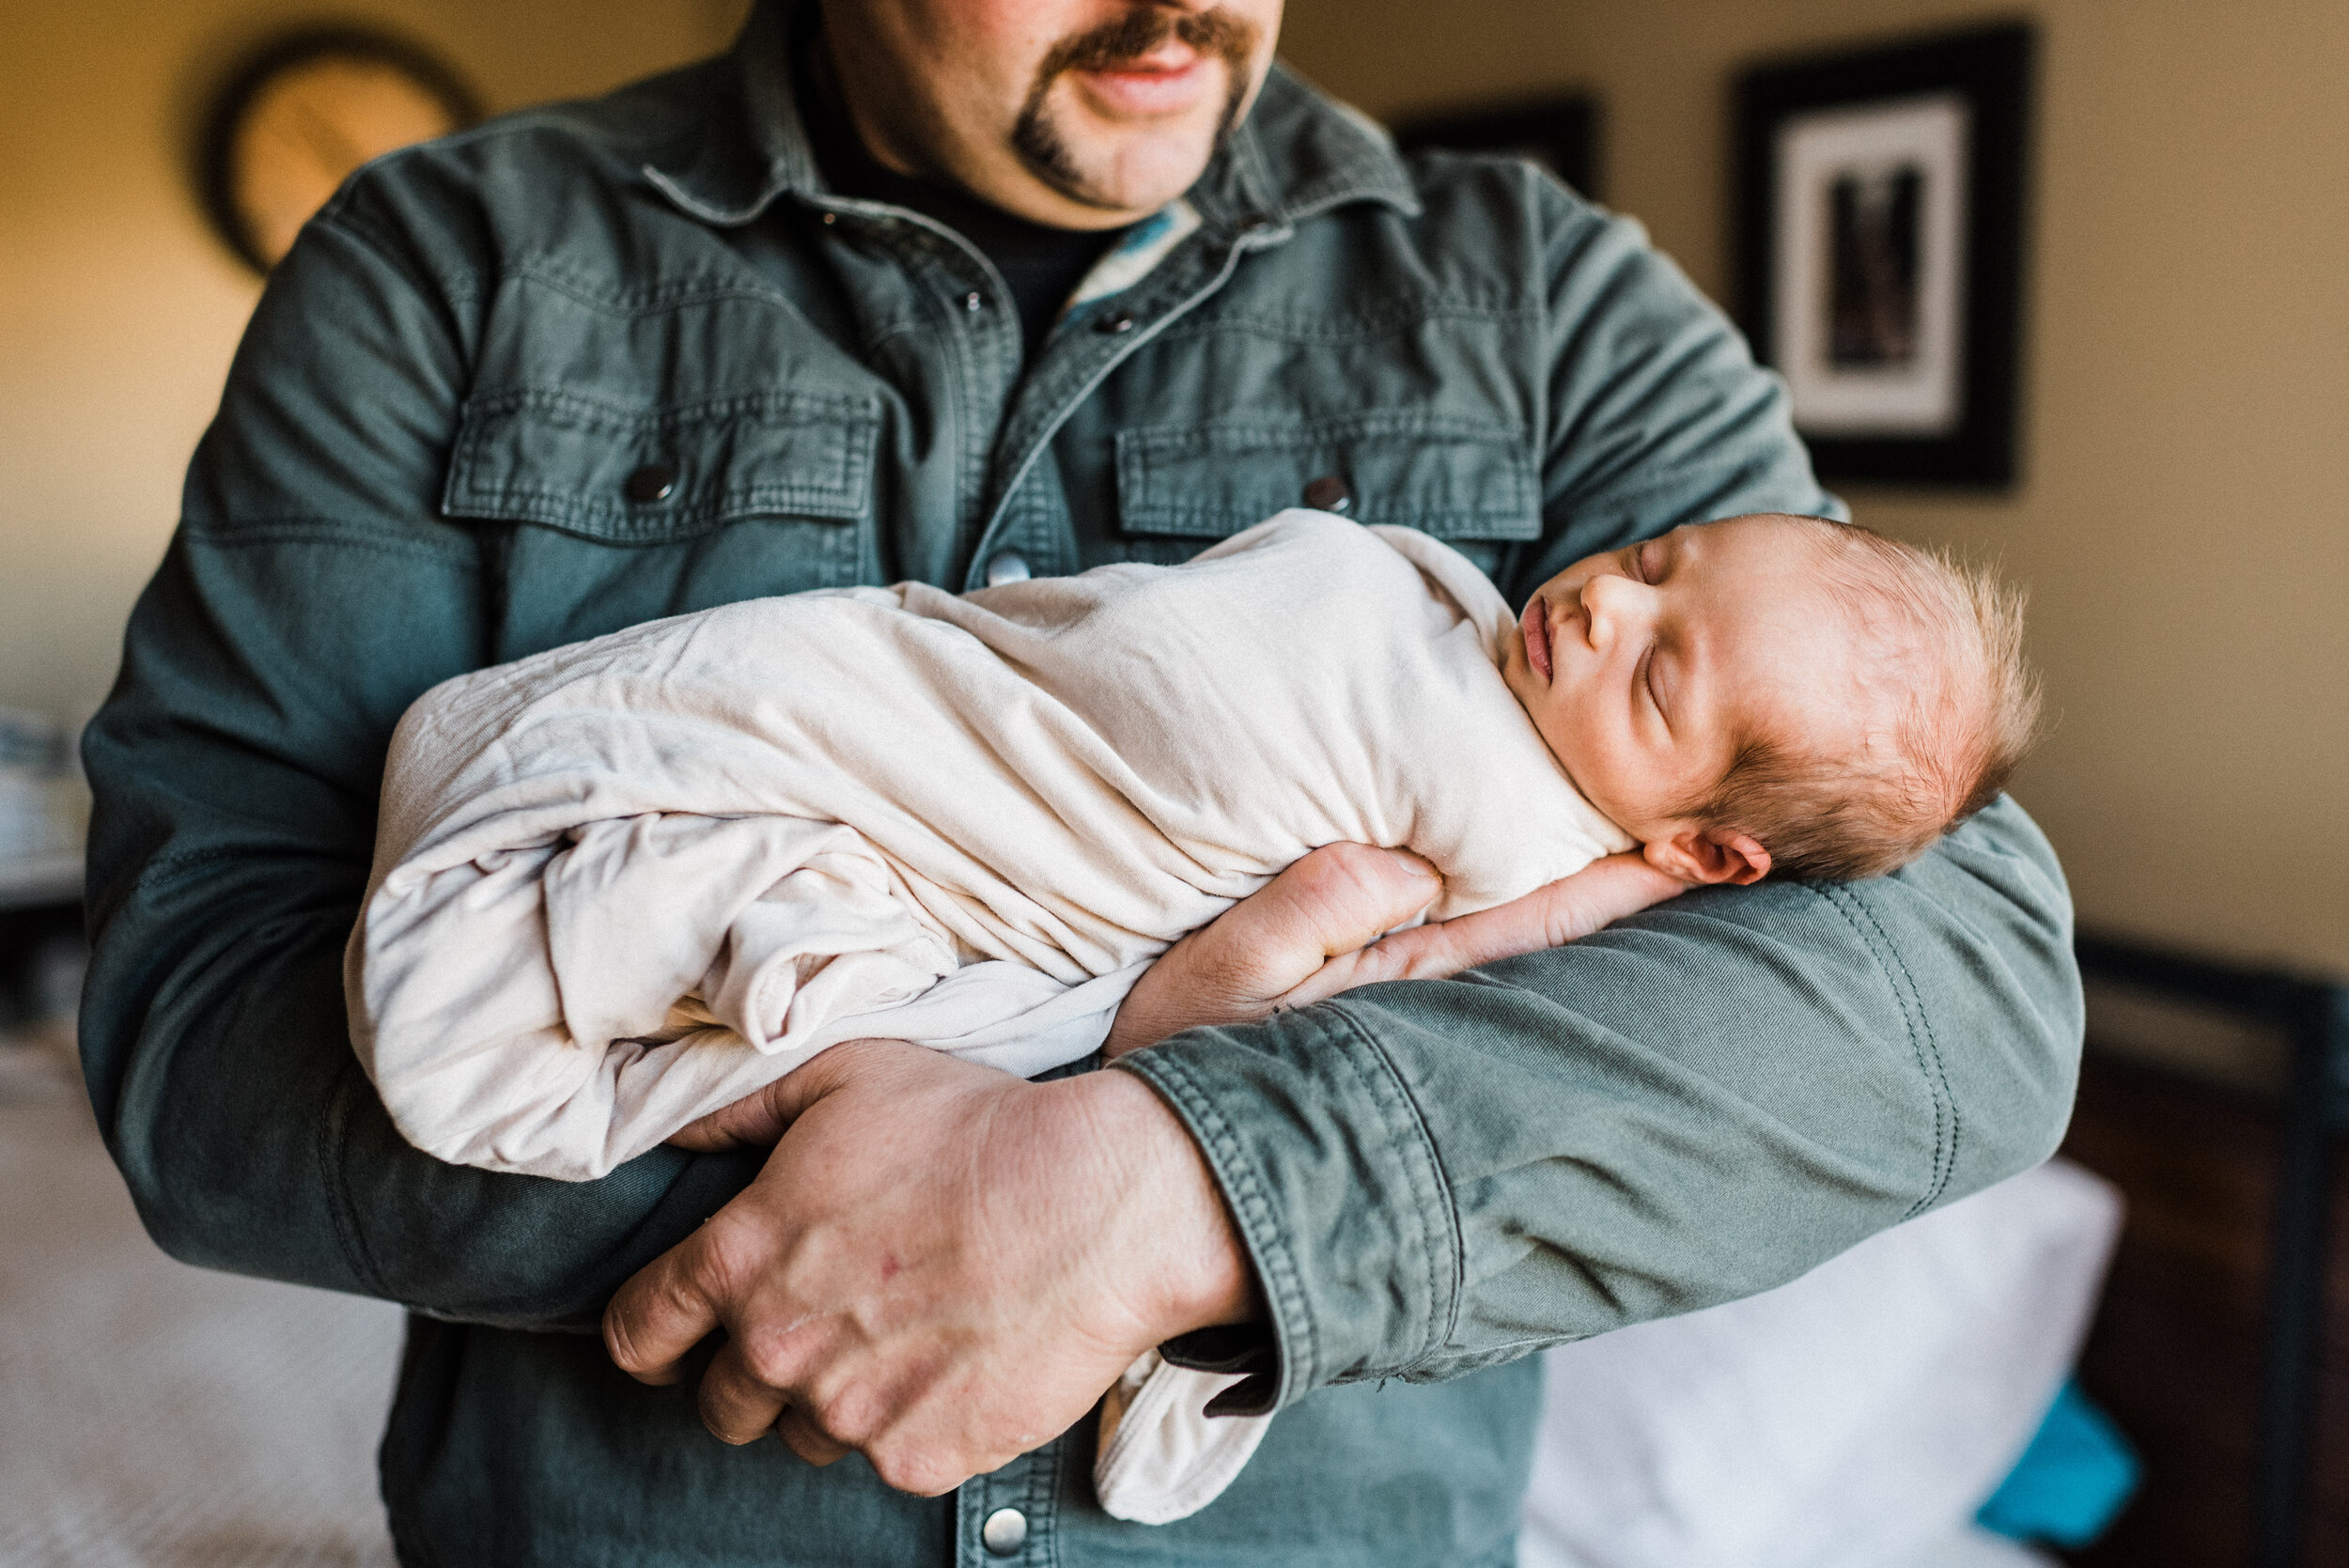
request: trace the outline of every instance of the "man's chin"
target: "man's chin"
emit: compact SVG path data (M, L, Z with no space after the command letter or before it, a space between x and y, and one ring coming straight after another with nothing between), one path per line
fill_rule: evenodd
M1132 157L1097 159L1094 167L1039 167L1031 161L1029 171L1061 196L1094 210L1139 217L1160 210L1188 191L1205 169L1210 149L1202 146L1190 156L1156 145ZM1097 136L1092 144L1097 147L1109 138Z
M1140 214L1158 210L1190 189L1216 151L1229 110L1224 85L1229 75L1220 61L1206 61L1194 70L1204 74L1206 91L1187 93L1177 108L1166 112L1138 113L1139 97L1095 91L1095 78L1117 73L1070 72L1063 76L1039 109L1023 119L1013 139L1013 148L1032 175L1064 197L1100 211Z

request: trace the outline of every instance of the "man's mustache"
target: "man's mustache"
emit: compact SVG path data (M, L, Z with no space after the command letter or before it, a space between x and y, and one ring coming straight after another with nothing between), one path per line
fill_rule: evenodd
M1036 74L1036 92L1067 70L1102 70L1135 62L1162 47L1172 38L1205 55L1221 56L1236 72L1243 70L1257 39L1253 25L1219 8L1199 12L1175 12L1156 5L1138 6L1121 18L1058 42L1045 58Z

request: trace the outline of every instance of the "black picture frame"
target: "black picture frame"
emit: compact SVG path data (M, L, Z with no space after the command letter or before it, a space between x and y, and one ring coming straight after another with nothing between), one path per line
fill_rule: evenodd
M1416 115L1398 120L1392 129L1399 147L1406 152L1435 149L1522 156L1538 163L1577 192L1593 200L1600 200L1602 113L1595 96L1584 91L1573 91L1500 103Z
M1734 201L1737 314L1759 359L1787 374L1797 392L1797 420L1823 480L2006 488L2017 479L2025 261L2036 35L2030 23L2016 22L1758 65L1738 76L1734 88ZM1954 239L1941 271L1954 280L1937 412L1887 416L1887 429L1866 429L1867 413L1813 414L1814 428L1804 428L1800 366L1832 361L1817 385L1843 375L1846 398L1865 398L1864 352L1849 356L1846 304L1855 179L1815 161L1797 173L1785 167L1791 133L1838 124L1846 139L1866 134L1872 110L1887 127L1922 106L1953 104L1952 146L1964 147L1963 203L1951 209ZM1813 245L1825 256L1826 302L1802 323L1812 329L1799 344L1781 317L1801 308L1807 284L1782 263ZM1781 231L1781 214L1791 210L1829 212L1818 238L1799 239ZM1912 226L1900 298L1913 314L1921 293ZM1824 167L1836 182L1826 207L1794 190L1789 181L1815 178ZM1896 173L1912 213L1921 174L1904 167ZM1906 352L1917 334L1890 337Z

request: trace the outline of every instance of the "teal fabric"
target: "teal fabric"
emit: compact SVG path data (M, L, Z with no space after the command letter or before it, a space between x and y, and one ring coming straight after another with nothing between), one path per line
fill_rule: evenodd
M1254 1371L1235 1404L1280 1411L1265 1448L1233 1492L1192 1520L1155 1529L1110 1522L1091 1503L1083 1428L941 1500L891 1495L855 1461L816 1472L770 1444L729 1451L697 1428L691 1389L644 1389L611 1369L589 1330L611 1290L739 1190L757 1160L658 1150L596 1184L567 1185L441 1165L401 1143L349 1050L338 962L368 866L382 754L405 705L442 677L646 619L759 595L907 577L966 587L1007 547L1040 573L1188 555L1341 474L1364 522L1403 522L1456 542L1516 597L1569 560L1689 520L1762 508L1832 511L1789 427L1781 388L1642 234L1514 162L1396 156L1379 132L1283 72L1190 196L1202 224L1140 282L1068 315L1030 364L1002 284L972 247L917 214L827 194L808 158L787 86L790 8L764 4L733 54L597 101L522 114L371 164L312 224L269 284L190 473L180 526L129 629L120 683L88 732L95 952L82 1028L91 1097L149 1230L188 1261L403 1301L415 1315L382 1467L399 1547L411 1564L1480 1564L1510 1561L1544 1345L1770 1287L1880 1229L2034 1163L2056 1145L2069 1105L2081 1017L2063 883L2045 840L2003 802L1902 875L1850 888L1781 883L1691 895L1588 941L1446 982L1380 986L1247 1028L1195 1031L1128 1060L1195 1130L1238 1218L1272 1312L1261 1331L1193 1339L1186 1357ZM1009 1504L1033 1521L1020 1556L985 1556L977 1521ZM654 460L677 471L666 501L630 501L626 477Z
M2108 1415L2088 1397L2076 1380L2066 1380L2019 1461L1978 1513L1977 1522L1984 1528L2012 1538L2076 1548L2090 1545L2103 1534L2137 1490L2141 1468L2133 1449Z

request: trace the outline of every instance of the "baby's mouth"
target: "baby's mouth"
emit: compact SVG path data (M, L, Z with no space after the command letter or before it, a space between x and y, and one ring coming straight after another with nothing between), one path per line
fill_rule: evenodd
M1538 676L1547 684L1552 677L1548 611L1544 600L1538 594L1528 604L1520 617L1520 626L1528 661Z

